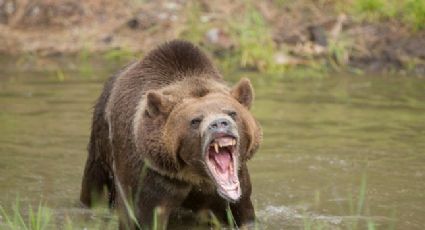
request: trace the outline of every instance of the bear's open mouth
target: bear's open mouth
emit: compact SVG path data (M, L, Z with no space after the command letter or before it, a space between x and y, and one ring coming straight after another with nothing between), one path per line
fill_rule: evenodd
M207 148L206 159L207 165L216 183L219 194L225 198L231 201L235 201L239 199L241 194L239 181L237 173L237 158L236 152L237 146L237 141L235 137L229 136L220 136L222 137L217 137L212 140Z

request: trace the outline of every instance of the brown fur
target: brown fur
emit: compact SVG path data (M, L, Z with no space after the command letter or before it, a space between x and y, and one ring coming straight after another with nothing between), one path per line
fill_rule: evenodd
M157 210L163 227L165 228L170 212L179 207L187 208L196 212L207 209L212 210L217 217L224 220L227 201L219 196L204 169L202 159L199 155L200 149L199 131L193 131L188 125L191 118L201 114L205 116L223 113L222 108L228 107L237 110L238 116L235 121L238 125L240 140L239 178L242 190L242 196L239 201L231 204L231 209L239 226L254 221L255 215L250 199L251 187L246 161L251 158L257 149L261 140L261 130L259 125L248 111L253 100L252 87L247 79L243 79L232 89L226 86L221 76L206 55L190 43L182 41L174 41L165 44L151 52L141 61L129 65L107 82L94 110L89 152L82 184L81 201L90 207L103 192L106 185L110 203L117 206L120 216L120 228L132 228L136 226L130 219L125 207L127 202L134 203L136 220L143 226L151 226L154 210Z

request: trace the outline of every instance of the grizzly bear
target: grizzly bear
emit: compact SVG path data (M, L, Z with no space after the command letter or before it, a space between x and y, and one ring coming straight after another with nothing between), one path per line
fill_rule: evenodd
M242 79L233 87L228 87L220 74L206 55L198 48L189 42L176 40L164 44L153 50L143 59L127 66L107 81L94 109L88 155L84 172L80 199L83 204L90 207L100 198L107 196L110 205L118 209L120 229L149 229L154 226L166 230L170 213L180 210L189 210L194 213L208 213L211 217L226 223L229 207L237 227L252 226L255 220L255 214L251 199L251 184L247 166L247 162L258 149L262 136L261 127L249 111L254 97L253 89L248 79Z

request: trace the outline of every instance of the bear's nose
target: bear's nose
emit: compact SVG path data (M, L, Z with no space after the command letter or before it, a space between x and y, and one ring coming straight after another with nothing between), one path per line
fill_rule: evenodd
M223 129L227 129L230 125L230 121L224 118L220 118L215 120L209 124L208 129L212 131L217 131Z

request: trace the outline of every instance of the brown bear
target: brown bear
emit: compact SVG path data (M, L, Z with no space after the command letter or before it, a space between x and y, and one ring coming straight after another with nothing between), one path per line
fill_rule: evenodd
M129 65L108 80L94 110L88 156L82 181L81 198L82 203L89 207L100 197L107 195L111 206L117 207L119 213L120 229L152 228L154 224L161 229L165 229L171 212L178 210L190 210L194 213L209 213L226 224L226 212L229 206L237 227L252 225L256 218L251 200L251 183L246 163L258 149L262 136L261 127L249 111L254 97L253 90L249 80L243 79L232 88L228 87L220 74L209 59L200 49L188 42L176 40L164 44L153 50L142 60Z

